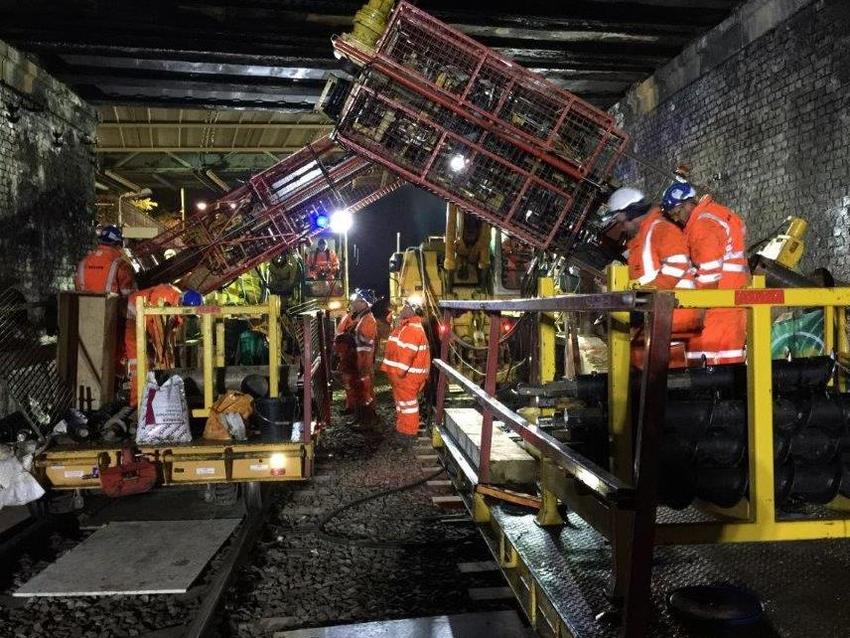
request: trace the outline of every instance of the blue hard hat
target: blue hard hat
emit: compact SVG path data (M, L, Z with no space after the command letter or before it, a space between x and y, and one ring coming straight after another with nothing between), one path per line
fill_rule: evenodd
M376 303L377 299L375 294L373 290L367 289L363 289L357 288L351 298L351 302L359 298L369 305L370 307Z
M203 295L198 291L191 289L186 289L181 296L181 305L186 306L200 306L204 304Z
M697 194L695 189L690 183L682 181L676 181L667 188L662 196L661 207L664 211L669 211L686 201L695 198Z
M99 230L98 239L100 243L112 245L119 245L123 244L123 235L121 229L114 225L106 225Z

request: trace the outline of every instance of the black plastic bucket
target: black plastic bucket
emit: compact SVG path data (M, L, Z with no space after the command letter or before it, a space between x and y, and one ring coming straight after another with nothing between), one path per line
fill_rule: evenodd
M295 398L290 395L277 398L262 398L254 400L254 425L260 432L261 440L269 442L290 441L292 434L294 413L296 406Z

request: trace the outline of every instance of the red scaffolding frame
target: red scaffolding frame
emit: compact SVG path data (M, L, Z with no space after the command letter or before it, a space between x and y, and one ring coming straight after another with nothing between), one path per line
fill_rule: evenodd
M613 117L496 53L404 1L396 9L374 53L365 52L340 38L333 42L338 52L363 67L345 104L334 136L342 145L475 214L536 247L570 252L588 215L600 201L600 183L606 179L626 146L627 136L617 128Z
M319 213L330 214L334 209L347 208L352 214L402 185L402 181L387 174L383 168L342 149L325 136L252 178L248 184L229 193L207 207L205 211L194 215L153 239L138 245L133 251L142 268L140 279L143 285L165 281L177 281L182 285L206 293L225 285L243 273L272 258L323 230L312 222ZM166 250L172 250L176 254L165 257Z

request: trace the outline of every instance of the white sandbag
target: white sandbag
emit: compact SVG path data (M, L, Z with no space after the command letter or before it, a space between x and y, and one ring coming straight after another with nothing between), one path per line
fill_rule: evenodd
M9 448L3 447L0 451L0 509L5 506L13 506L24 505L38 499L44 494L44 490L36 480Z
M136 433L136 443L141 444L188 443L192 440L189 422L189 416L183 381L179 376L174 375L160 386L156 382L154 372L148 372L146 384L139 401L138 412L138 425Z

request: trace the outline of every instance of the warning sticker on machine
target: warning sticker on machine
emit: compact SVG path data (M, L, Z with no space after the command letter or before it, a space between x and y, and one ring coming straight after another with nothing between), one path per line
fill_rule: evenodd
M269 465L267 464L251 464L249 467L251 471L265 471L269 469Z
M780 305L785 302L785 291L780 289L746 289L735 291L735 305L750 305L767 304Z
M64 473L64 478L82 478L85 474L83 470L65 470Z
M199 467L195 470L197 475L209 475L216 474L216 467Z

